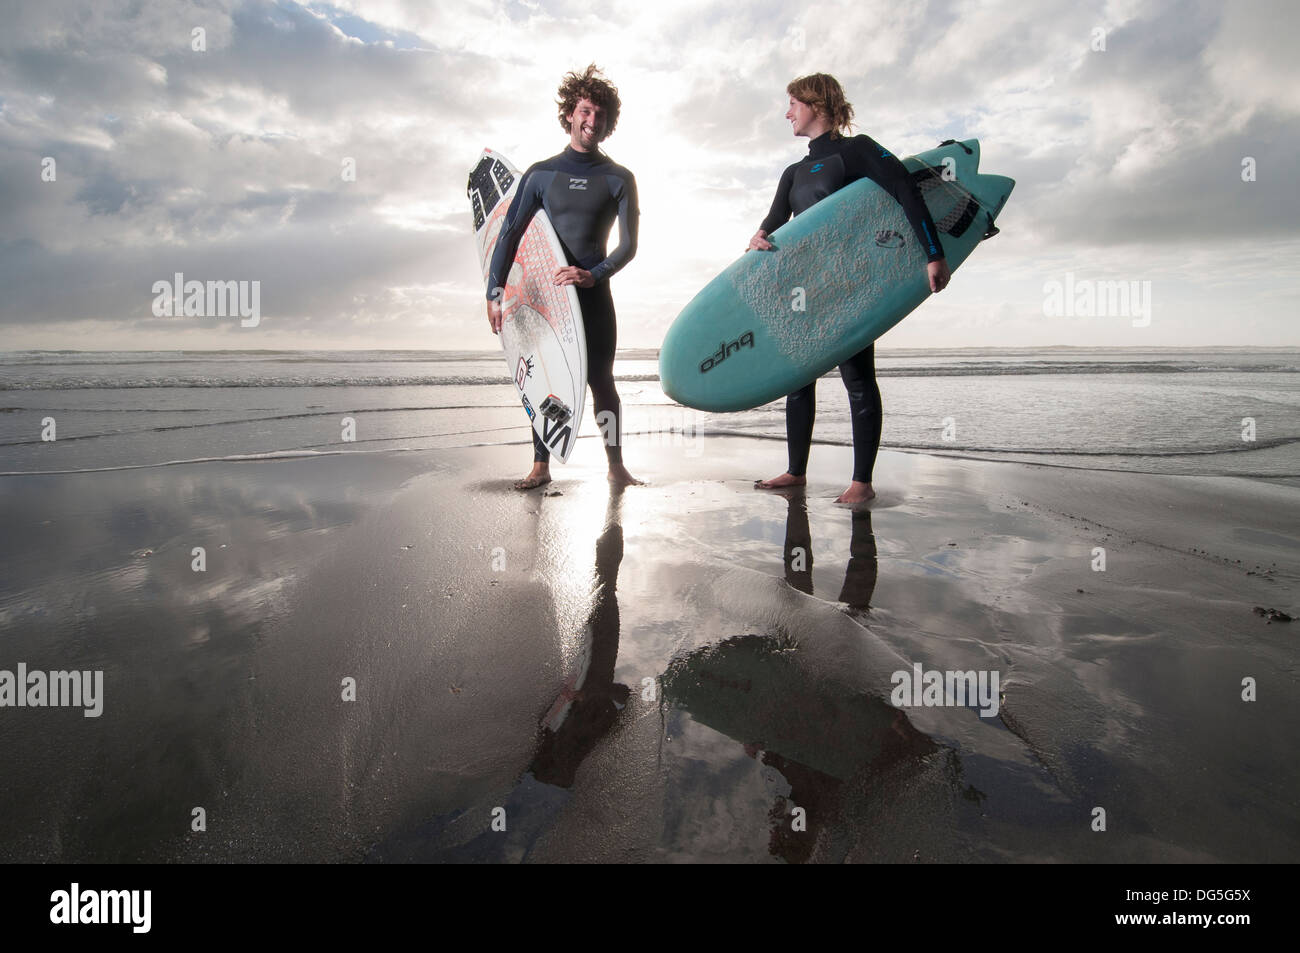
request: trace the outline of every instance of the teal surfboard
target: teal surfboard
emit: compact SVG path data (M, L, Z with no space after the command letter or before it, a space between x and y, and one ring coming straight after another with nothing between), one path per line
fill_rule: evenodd
M771 233L774 251L746 252L701 290L671 325L660 351L660 379L665 394L683 405L710 412L743 411L776 400L804 386L872 343L930 296L924 254L898 202L870 179L861 179L829 196ZM995 221L1015 184L1009 177L979 174L979 142L952 142L902 161L913 175L937 227L949 268L955 272L982 239L996 233Z

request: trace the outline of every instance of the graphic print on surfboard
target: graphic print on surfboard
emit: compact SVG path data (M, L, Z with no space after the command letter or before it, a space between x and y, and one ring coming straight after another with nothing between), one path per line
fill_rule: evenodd
M544 211L539 209L527 226L505 280L501 339L508 371L532 427L559 460L565 463L574 449L582 418L587 378L586 338L575 287L554 285L553 272L568 263L553 227ZM486 148L469 176L467 189L485 286L489 278L491 261L506 213L518 187L520 173L500 154Z

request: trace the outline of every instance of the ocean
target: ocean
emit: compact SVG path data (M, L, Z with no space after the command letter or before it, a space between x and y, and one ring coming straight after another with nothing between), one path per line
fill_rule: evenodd
M498 352L373 351L114 352L36 351L0 353L0 472L10 474L148 467L189 461L528 443L524 416ZM877 354L877 371L885 411L882 448L1075 468L1247 477L1300 485L1300 349L1087 349L1054 347L1025 349L891 350ZM614 368L625 410L624 431L629 463L635 469L637 446L667 439L692 440L715 433L783 441L783 400L738 414L706 414L678 407L659 389L655 350L621 350ZM833 372L819 382L816 442L850 444L846 393ZM773 446L771 475L782 469L783 449ZM599 439L590 410L582 434Z

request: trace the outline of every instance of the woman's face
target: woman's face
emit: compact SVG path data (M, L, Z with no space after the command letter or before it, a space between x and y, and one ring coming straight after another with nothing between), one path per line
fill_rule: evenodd
M786 117L792 124L793 136L809 136L811 127L816 123L818 116L817 112L807 104L791 96Z

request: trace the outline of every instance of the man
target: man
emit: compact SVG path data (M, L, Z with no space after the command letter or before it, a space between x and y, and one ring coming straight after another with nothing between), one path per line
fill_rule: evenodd
M567 73L558 91L559 121L571 140L562 153L529 167L507 212L491 262L487 311L493 334L500 332L502 318L501 300L505 281L525 229L538 208L545 210L563 247L569 265L555 270L555 285L575 285L586 333L588 380L598 421L605 436L610 481L618 485L639 484L623 464L621 453L621 405L614 383L613 365L616 345L616 320L608 279L635 256L639 213L633 174L598 151L598 144L615 130L621 106L617 91L592 64L582 73ZM550 482L549 450L534 431L534 463L531 471L514 486L525 491ZM615 217L619 224L619 244L612 254L606 254L606 240Z
M771 250L766 236L793 216L802 213L826 196L859 179L868 177L899 201L927 258L927 277L934 294L948 285L950 274L934 223L909 173L898 159L865 134L847 138L840 131L851 129L853 112L838 81L826 74L815 74L796 79L788 85L789 107L785 118L792 123L794 135L810 138L808 157L784 170L770 211L745 250ZM854 470L850 487L836 499L841 503L862 503L875 497L871 479L881 435L881 401L875 377L873 344L839 366L849 397L854 449ZM767 489L804 485L815 412L815 381L786 398L786 418L789 468L781 477L755 482L756 488Z

